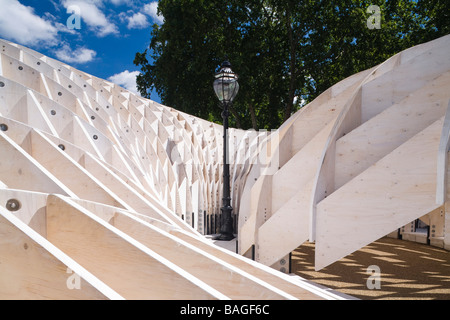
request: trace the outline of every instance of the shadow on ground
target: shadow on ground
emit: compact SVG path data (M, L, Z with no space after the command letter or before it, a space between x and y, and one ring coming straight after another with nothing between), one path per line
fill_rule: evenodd
M292 253L291 269L292 273L343 293L365 300L388 299L415 299L450 300L450 252L434 247L413 242L389 238L383 238L317 272L314 269L314 243L305 243ZM376 284L375 274L367 269L372 266L378 266L380 271L380 288L369 289L367 284L372 285Z

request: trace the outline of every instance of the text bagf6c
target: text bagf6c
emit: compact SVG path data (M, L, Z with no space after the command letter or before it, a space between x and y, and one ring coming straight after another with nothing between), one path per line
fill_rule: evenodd
M237 314L239 315L254 314L261 315L263 314L268 315L269 313L269 305L247 305L243 304L245 305L225 305L224 312L224 314L231 315Z

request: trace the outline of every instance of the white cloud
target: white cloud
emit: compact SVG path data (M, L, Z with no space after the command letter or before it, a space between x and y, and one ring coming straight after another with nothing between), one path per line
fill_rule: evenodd
M128 21L128 26L127 24L128 29L142 29L148 26L149 24L148 20L147 22L147 17L143 14L139 12L131 16L126 18Z
M121 86L130 91L134 93L138 93L137 89L136 80L137 75L139 75L140 71L134 71L130 72L126 70L122 72L114 75L108 78L108 80L116 84L117 85Z
M33 8L23 5L19 2L14 0L0 0L0 36L6 38L11 39L16 42L26 45L49 44L54 45L57 41L57 36L58 30L51 22L36 15Z
M68 63L86 63L91 61L95 58L96 54L97 53L93 50L82 47L75 49L77 50L72 50L69 45L65 44L64 44L62 48L58 49L55 53L58 59L64 61Z
M157 10L158 6L158 2L156 1L149 3L144 6L144 12L150 16L155 22L159 24L163 24L164 22L164 18L162 15L158 15Z
M115 34L120 33L116 25L108 21L108 20L104 14L99 8L98 6L102 6L102 2L98 0L63 0L63 4L66 9L72 6L78 6L80 10L79 10L82 21L88 25L92 29L96 32L98 36L102 37L111 34Z

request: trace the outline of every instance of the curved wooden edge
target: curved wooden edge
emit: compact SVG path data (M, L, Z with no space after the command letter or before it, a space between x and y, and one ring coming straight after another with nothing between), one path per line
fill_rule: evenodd
M438 205L442 205L446 202L447 194L447 182L448 178L447 174L448 170L448 154L450 146L450 99L445 117L441 135L437 158L437 172L436 195L436 202Z

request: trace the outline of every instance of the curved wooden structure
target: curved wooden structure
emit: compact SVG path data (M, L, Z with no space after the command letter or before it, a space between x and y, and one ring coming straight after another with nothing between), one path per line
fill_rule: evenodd
M203 236L207 233L214 233L221 201L221 127L135 95L107 81L99 79L19 45L0 40L0 299L343 299L338 295L319 287L301 278L284 274L218 246ZM233 149L243 160L241 165L233 165L234 197L237 201L241 186L239 182L249 168L248 153L237 152L239 143L253 144L262 134L232 130Z
M448 161L450 118L450 35L409 49L394 56L382 64L341 81L291 117L279 130L277 140L270 143L278 145L278 152L274 153L275 162L279 162L279 170L247 180L240 206L240 253L245 254L255 247L257 261L279 268L278 262L307 240L315 243L315 263L317 271L384 236L401 234L404 239L427 242L450 250L448 171ZM415 232L414 222L417 218L429 225L429 235Z
M450 249L448 186L448 156L450 133L450 35L400 53L380 65L341 81L295 114L277 130L269 132L230 130L232 197L238 239L237 248L239 255L215 245L204 235L217 233L221 201L222 127L140 97L107 81L97 78L17 44L0 40L0 299L343 299L339 295L296 277L285 274L290 252L307 241L316 242L316 269L320 269L384 236L399 232L405 239L424 238L409 227L417 218L431 227L427 242Z

